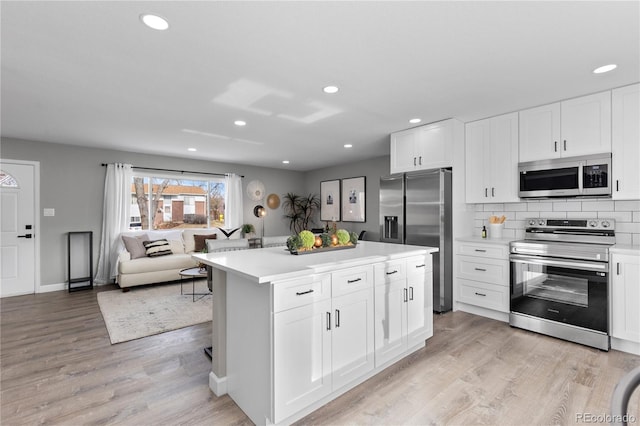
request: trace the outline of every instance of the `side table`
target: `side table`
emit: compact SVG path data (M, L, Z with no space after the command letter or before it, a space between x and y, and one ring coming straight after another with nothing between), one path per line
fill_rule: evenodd
M181 289L181 295L192 295L193 302L213 293L210 292L204 293L195 293L195 284L196 278L207 278L207 270L202 271L199 267L194 267L181 270L179 273L181 277L180 285ZM183 293L183 287L184 279L191 277L192 281L192 293ZM200 296L197 300L196 296Z

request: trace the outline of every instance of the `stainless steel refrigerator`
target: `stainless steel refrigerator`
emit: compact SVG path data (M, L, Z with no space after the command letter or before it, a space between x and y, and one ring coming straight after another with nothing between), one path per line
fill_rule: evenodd
M380 179L380 239L384 242L439 247L439 252L433 254L433 310L440 313L452 310L452 239L451 182L452 172L448 169L436 169L427 171L387 176Z

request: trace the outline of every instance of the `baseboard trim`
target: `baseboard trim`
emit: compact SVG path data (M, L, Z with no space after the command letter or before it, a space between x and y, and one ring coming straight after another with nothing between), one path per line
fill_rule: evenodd
M37 293L44 293L56 291L67 290L67 284L65 283L57 283L55 284L41 285L38 289Z
M509 323L509 313L502 312L463 303L459 302L456 310L458 310L477 315L493 319L499 321Z
M636 342L624 340L612 337L611 338L611 348L620 351L630 353L636 355L640 355L640 342Z
M218 397L227 394L227 377L219 378L212 372L210 372L209 377L209 386L213 393Z

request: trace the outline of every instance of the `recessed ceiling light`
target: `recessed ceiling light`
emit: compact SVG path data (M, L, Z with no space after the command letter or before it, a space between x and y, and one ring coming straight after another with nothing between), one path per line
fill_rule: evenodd
M594 74L598 74L605 73L611 71L616 68L617 68L617 65L615 64L611 64L603 66L602 66L595 69L593 71Z
M284 164L288 164L291 162L288 160L283 160L282 163Z
M191 152L195 152L198 150L195 148L188 148L187 150Z
M419 118L413 118L409 120L409 123L414 124L420 123L422 120Z
M351 148L354 146L351 144L346 144L345 143L344 148Z
M156 30L166 30L169 26L168 21L160 16L151 14L143 14L139 17L143 23L149 27Z
M245 126L246 124L246 122L241 120L238 120L234 121L234 123L236 126Z
M332 94L337 93L339 90L340 89L336 86L327 86L323 88L323 90L325 93Z

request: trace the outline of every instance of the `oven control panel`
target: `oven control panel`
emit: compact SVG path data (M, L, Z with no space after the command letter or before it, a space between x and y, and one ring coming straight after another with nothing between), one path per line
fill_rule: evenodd
M550 229L579 230L613 230L615 227L615 219L551 219L535 218L525 219L525 222L529 228Z

